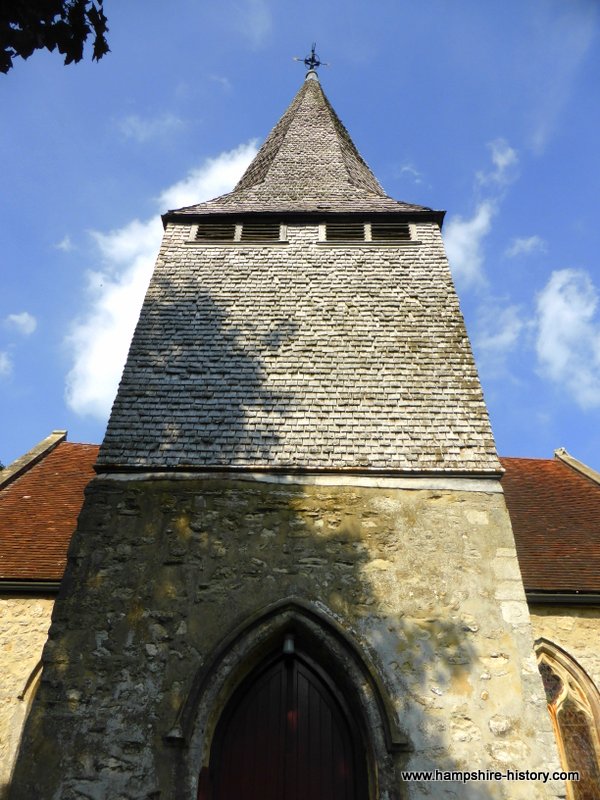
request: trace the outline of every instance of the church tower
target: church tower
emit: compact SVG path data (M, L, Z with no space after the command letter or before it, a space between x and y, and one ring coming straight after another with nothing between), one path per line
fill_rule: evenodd
M412 778L403 770L491 771L556 769L553 738L532 647L528 613L500 481L502 474L478 377L441 239L443 213L388 197L362 159L312 71L231 194L164 214L165 234L79 523L44 654L44 676L26 727L11 799L175 800L402 800L409 798L557 798L565 795L558 783Z

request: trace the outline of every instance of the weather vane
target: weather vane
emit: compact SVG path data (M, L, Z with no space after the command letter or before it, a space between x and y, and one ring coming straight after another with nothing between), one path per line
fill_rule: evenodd
M320 61L319 57L315 51L316 47L316 43L313 43L310 55L307 56L303 59L299 57L294 57L294 61L303 62L309 71L313 71L322 66L329 66L329 64Z

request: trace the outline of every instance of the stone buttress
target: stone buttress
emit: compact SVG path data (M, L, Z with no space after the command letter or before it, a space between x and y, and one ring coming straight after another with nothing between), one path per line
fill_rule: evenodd
M76 534L46 647L42 680L25 732L10 798L185 799L210 796L211 751L222 711L238 685L284 641L295 640L343 692L362 740L368 798L553 798L565 796L560 783L402 780L401 770L552 770L558 768L544 694L533 654L529 619L488 416L441 238L442 213L391 199L384 193L325 97L315 73L311 73L234 190L221 198L165 214L164 238Z

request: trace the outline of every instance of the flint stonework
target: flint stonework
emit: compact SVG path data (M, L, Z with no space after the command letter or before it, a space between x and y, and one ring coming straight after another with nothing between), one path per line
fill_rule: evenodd
M19 763L14 798L44 797L79 798L193 798L200 769L208 757L206 743L184 768L185 783L179 787L181 747L167 741L200 669L231 631L281 598L294 598L331 616L364 652L392 698L397 725L409 746L380 765L379 784L393 798L431 797L431 785L401 784L399 769L553 769L553 738L533 653L524 595L510 601L523 607L525 616L507 620L495 596L497 558L517 565L502 494L494 493L280 485L224 480L95 480L90 486L44 656L44 671L37 702L26 729L26 744L45 759L45 773L32 776L27 763ZM461 798L560 798L556 785L500 784L461 788ZM453 798L460 787L456 783L435 784L435 798Z

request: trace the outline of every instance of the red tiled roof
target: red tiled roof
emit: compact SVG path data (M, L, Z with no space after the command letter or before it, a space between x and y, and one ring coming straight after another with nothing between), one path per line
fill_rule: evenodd
M501 458L501 462L506 471L502 483L515 537L517 553L526 590L535 590L559 592L600 592L600 485L558 459Z
M0 490L0 579L29 580L61 580L64 571L68 546L82 505L84 488L94 475L93 467L99 450L97 445L72 443L63 441L19 477Z
M505 471L502 483L512 523L520 565L526 589L557 592L600 592L600 485L558 459L500 458ZM0 490L0 579L61 580L65 565L67 550L83 500L84 488L95 473L93 467L98 455L98 446L63 441L13 482Z

